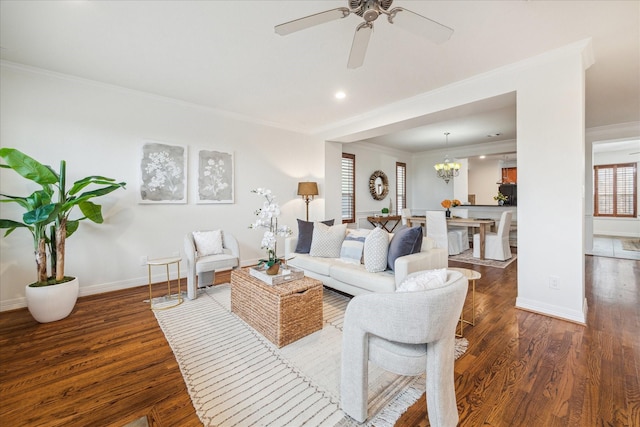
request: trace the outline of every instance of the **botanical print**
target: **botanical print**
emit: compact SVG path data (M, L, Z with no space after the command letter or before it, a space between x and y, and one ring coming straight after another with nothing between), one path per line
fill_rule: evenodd
M187 199L186 183L187 179L186 171L187 153L186 147L156 143L145 143L142 148L142 158L140 164L141 181L139 194L141 203L186 203Z
M198 175L198 186L197 191L198 203L234 203L234 193L233 154L215 151L200 150L198 160L199 164Z

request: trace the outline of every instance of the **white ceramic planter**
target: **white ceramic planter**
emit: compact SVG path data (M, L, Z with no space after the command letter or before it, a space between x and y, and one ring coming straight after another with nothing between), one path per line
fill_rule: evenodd
M74 308L79 292L79 282L76 277L71 281L55 285L40 287L32 287L27 284L25 292L29 311L36 321L43 323L53 322L64 318L68 316Z

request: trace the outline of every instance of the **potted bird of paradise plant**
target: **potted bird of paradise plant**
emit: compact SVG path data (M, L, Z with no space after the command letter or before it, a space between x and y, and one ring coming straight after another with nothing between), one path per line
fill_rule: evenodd
M65 240L77 231L80 221L87 219L96 223L104 222L101 206L89 200L110 193L121 188L125 188L126 183L102 176L93 175L74 182L70 189L66 186L66 161L62 160L58 172L14 148L0 148L0 157L4 162L0 167L10 169L39 186L33 193L27 196L16 196L0 193L0 202L16 203L24 209L22 221L10 219L0 219L0 229L6 229L5 237L17 229L27 229L32 235L36 266L36 281L26 286L25 292L29 311L36 320L42 323L59 320L69 315L76 303L79 289L79 283L76 277L65 276ZM82 216L71 218L76 207L80 210Z

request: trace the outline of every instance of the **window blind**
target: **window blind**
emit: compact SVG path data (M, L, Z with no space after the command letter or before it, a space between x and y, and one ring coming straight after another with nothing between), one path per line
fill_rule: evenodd
M636 163L626 163L628 164L594 165L594 216L600 216L625 217L637 217L637 168Z
M355 155L347 153L342 153L342 164L341 171L342 175L341 180L341 199L342 221L344 223L351 223L355 222Z
M398 215L402 211L400 210L406 208L406 163L396 162L396 204Z

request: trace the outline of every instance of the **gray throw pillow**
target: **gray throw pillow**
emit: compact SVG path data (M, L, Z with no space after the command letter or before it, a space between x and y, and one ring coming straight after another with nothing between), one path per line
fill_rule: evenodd
M305 221L297 218L298 224L298 238L296 247L295 252L297 253L308 254L310 251L312 240L314 226L314 222ZM322 221L322 223L329 226L333 226L334 222L334 218L330 220Z
M422 243L423 235L421 226L401 229L399 232L395 233L389 245L387 258L388 268L392 270L394 269L395 260L400 257L414 253L420 252Z
M376 227L369 233L365 239L364 250L364 259L365 269L369 272L380 272L386 269L388 249L389 245L389 235L386 231L379 227Z

